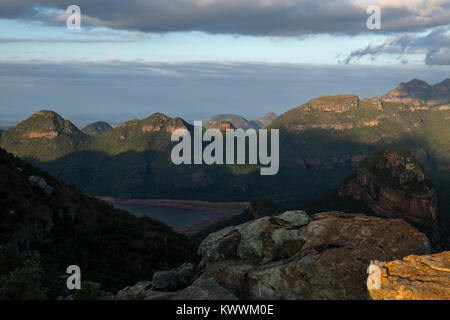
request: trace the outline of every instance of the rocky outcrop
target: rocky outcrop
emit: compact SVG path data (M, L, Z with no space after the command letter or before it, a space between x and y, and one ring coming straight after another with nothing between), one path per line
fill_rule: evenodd
M242 299L361 299L368 298L366 287L366 270L371 260L386 260L399 259L412 254L428 254L430 250L429 242L426 236L401 219L386 219L356 214L346 214L338 212L321 213L309 217L302 211L292 211L273 217L265 217L234 227L230 227L208 236L199 246L198 253L203 257L200 267L204 271L194 284L213 278L223 287Z
M246 130L249 129L258 129L260 128L258 124L256 122L250 121L240 116L232 114L223 114L215 116L208 121L203 124L204 128L207 129L214 128L225 122L231 124L235 127L234 128Z
M381 120L389 116L384 111L383 105L380 99L376 97L360 100L357 95L349 94L344 95L330 96L324 96L312 99L306 103L285 113L271 123L270 128L276 128L285 129L292 132L299 131L307 131L311 129L319 129L343 131L358 128L367 128L376 127L380 124Z
M382 100L390 102L398 102L408 104L408 103L417 104L426 104L427 97L429 96L432 86L426 82L418 79L414 79L406 83L401 83L394 89L382 96Z
M340 196L350 196L365 203L377 215L386 217L401 218L415 224L430 228L435 228L438 220L437 211L437 197L430 180L418 162L408 150L401 148L386 148L364 159L355 170L340 186L338 191Z
M203 281L199 282L180 291L170 298L173 300L239 300L235 295L218 284L216 280L212 278L210 278Z
M143 281L138 283L133 286L129 286L121 290L116 294L115 299L120 300L130 300L135 299L139 297L141 297L145 298L146 296L147 291L151 289L151 285L152 285L151 281Z
M379 300L442 300L440 299L450 300L450 252L444 252L436 254L421 256L412 255L399 260L388 262L372 261L369 268L369 275L367 281L367 287L372 299Z
M152 281L152 288L158 290L173 290L179 288L184 288L190 285L194 280L195 273L194 269L194 265L190 263L185 263L180 266L169 271L159 271L154 273Z
M214 129L223 130L232 130L236 129L234 125L230 122L228 121L223 121L213 127Z
M47 183L43 178L36 176L30 176L29 180L30 184L34 185L40 188L45 194L50 195L53 193L54 189L50 186Z
M182 290L174 291L159 291L152 288L152 283L149 281L140 282L133 286L127 287L116 294L115 299L118 300L239 300L236 296L218 284L216 280L210 278L190 286Z
M31 132L27 134L24 134L24 136L26 136L31 139L40 138L45 138L52 139L60 135L60 133L56 131L49 131L47 132Z
M166 132L170 133L171 134L176 131L179 130L187 130L187 127L185 126L170 126L166 127Z
M327 111L339 113L343 112L347 112L358 107L360 102L358 96L351 94L346 95L334 96L325 96L317 98L311 99L304 107L306 111Z
M175 292L160 291L152 289L152 282L148 281L143 281L131 286L127 287L121 290L115 295L114 299L117 300L168 300L172 298L175 294Z
M298 228L307 225L311 220L310 216L305 212L303 211L297 210L293 210L295 211L288 211L280 215L271 217L270 221L274 224L289 228Z
M433 86L422 80L415 79L406 83L402 83L392 90L382 96L382 100L390 102L398 102L407 104L422 105L434 106L446 103L450 101L450 79L447 79Z

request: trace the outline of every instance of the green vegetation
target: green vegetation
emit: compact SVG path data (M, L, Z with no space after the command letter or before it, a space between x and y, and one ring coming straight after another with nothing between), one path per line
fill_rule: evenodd
M40 300L45 299L46 295L48 289L43 286L44 270L42 266L39 253L31 252L29 258L24 261L23 265L17 268L8 274L3 275L0 280L0 300Z
M419 163L414 158L410 151L402 147L389 147L376 152L369 157L365 158L359 165L360 168L367 169L370 173L374 174L381 183L393 189L407 190L411 192L419 193L425 191L426 188L430 188L432 184L430 180ZM387 153L395 159L386 159Z
M170 118L158 113L142 120L129 121L106 133L96 137L86 135L76 130L71 134L62 134L54 138L28 138L30 131L52 125L45 119L39 120L42 116L34 116L16 127L9 130L0 138L0 146L40 167L66 183L74 184L88 194L126 198L167 198L191 200L230 201L245 201L257 197L273 200L289 205L307 202L324 193L332 190L352 169L361 159L377 150L394 145L407 148L417 155L428 175L434 179L447 176L441 168L448 168L450 161L450 128L448 124L450 111L445 108L428 109L399 103L384 102L374 98L360 100L354 95L319 97L280 116L267 128L280 129L280 171L275 177L261 177L257 166L174 166L170 160L170 152L174 144L170 139L171 130L182 127L192 131L191 126L179 118ZM54 123L66 123L54 114Z
M57 297L60 293L55 286L60 275L64 275L67 267L74 264L79 265L82 271L83 279L100 283L107 290L113 292L144 279L150 279L155 271L175 267L186 261L196 260L195 246L185 237L175 232L167 226L150 218L138 218L126 212L116 209L104 202L87 196L71 186L63 184L44 172L0 149L0 275L8 274L22 264L22 257L32 251L39 251L45 274L44 285L50 289L48 297ZM39 187L31 185L28 180L31 175L43 178L55 191L50 195L45 194Z
M92 285L88 282L82 282L81 285L81 289L75 291L74 296L73 294L74 300L98 300L99 298L95 289L93 285Z

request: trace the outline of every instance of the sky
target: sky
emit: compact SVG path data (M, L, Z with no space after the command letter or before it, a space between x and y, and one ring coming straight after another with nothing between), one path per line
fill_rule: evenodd
M204 120L221 113L236 113L251 119L271 111L280 114L320 95L354 93L362 97L379 96L401 83L418 77L434 85L450 76L450 0L331 0L94 0L0 0L0 123L15 123L42 109L53 110L81 125L93 121L106 120L114 124L133 118L143 118L155 112L182 117L189 121ZM65 9L74 4L80 8L80 29L68 29L67 20L72 21ZM368 29L367 22L374 12L369 5L380 9L380 28Z

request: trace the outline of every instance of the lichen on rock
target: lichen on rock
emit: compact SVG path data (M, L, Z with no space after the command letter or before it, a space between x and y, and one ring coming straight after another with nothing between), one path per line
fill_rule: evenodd
M369 293L372 299L379 300L450 300L450 251L435 254L420 256L415 255L407 256L402 259L388 262L371 261L369 275L367 285Z

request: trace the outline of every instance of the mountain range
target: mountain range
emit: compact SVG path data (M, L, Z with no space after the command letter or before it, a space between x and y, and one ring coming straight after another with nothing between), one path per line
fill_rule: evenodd
M381 97L384 101L408 103L419 105L426 105L432 107L450 103L450 79L447 79L435 85L431 85L424 81L415 79L406 83L402 83L394 89Z
M280 129L280 172L273 177L260 176L258 166L175 166L170 162L171 133L180 128L192 131L193 126L180 118L170 118L158 112L144 119L128 121L114 128L96 123L82 130L52 111L40 111L0 135L0 152L0 276L0 298L30 297L29 287L18 284L14 274L26 271L34 257L30 252L38 252L40 259L39 285L32 288L46 287L46 297L53 298L67 294L60 276L74 260L82 267L84 279L100 282L107 291L114 291L144 279L151 279L156 288L158 276L174 274L154 271L176 267L179 273L187 266L200 275L189 290L202 285L203 280L213 278L215 282L239 298L361 298L367 295L365 284L367 266L372 259L395 260L410 254L426 254L450 248L450 108L445 101L445 81L425 95L423 82L414 80L398 87L408 87L407 101L404 94L392 98L396 89L383 96L363 99L351 94L318 97L277 117L268 114L266 129ZM203 261L195 268L181 262L197 262L195 243L154 219L134 217L86 194L130 198L152 198L218 200L230 201L256 198L242 214L208 227L193 237ZM239 118L225 116L212 125L221 129L242 127L243 122L231 122ZM333 279L322 286L317 286L319 279ZM334 268L338 264L347 268Z
M0 146L20 157L24 158L65 182L76 185L89 194L122 198L160 198L235 201L247 201L258 196L288 204L306 202L333 188L366 156L387 146L399 145L410 149L426 170L436 187L437 193L445 194L450 177L450 107L444 104L429 106L429 99L421 103L416 99L425 85L421 81L414 80L400 86L409 88L407 92L411 102L388 101L393 91L385 96L362 99L352 94L319 97L286 112L277 118L271 114L266 115L266 120L274 120L266 127L270 129L280 129L280 170L277 176L261 178L256 165L238 166L174 166L170 160L170 150L174 144L170 140L170 134L179 127L192 130L192 126L181 118L171 118L159 113L142 120L135 119L124 123L98 136L88 135L77 129L73 124L51 111L40 111L28 119L3 133L0 139ZM447 101L448 91L446 87L450 81L446 80L432 87L432 101ZM228 121L237 128L247 128L249 121L241 122L243 118L228 116L213 117L208 126ZM445 208L450 208L445 199L439 204Z

